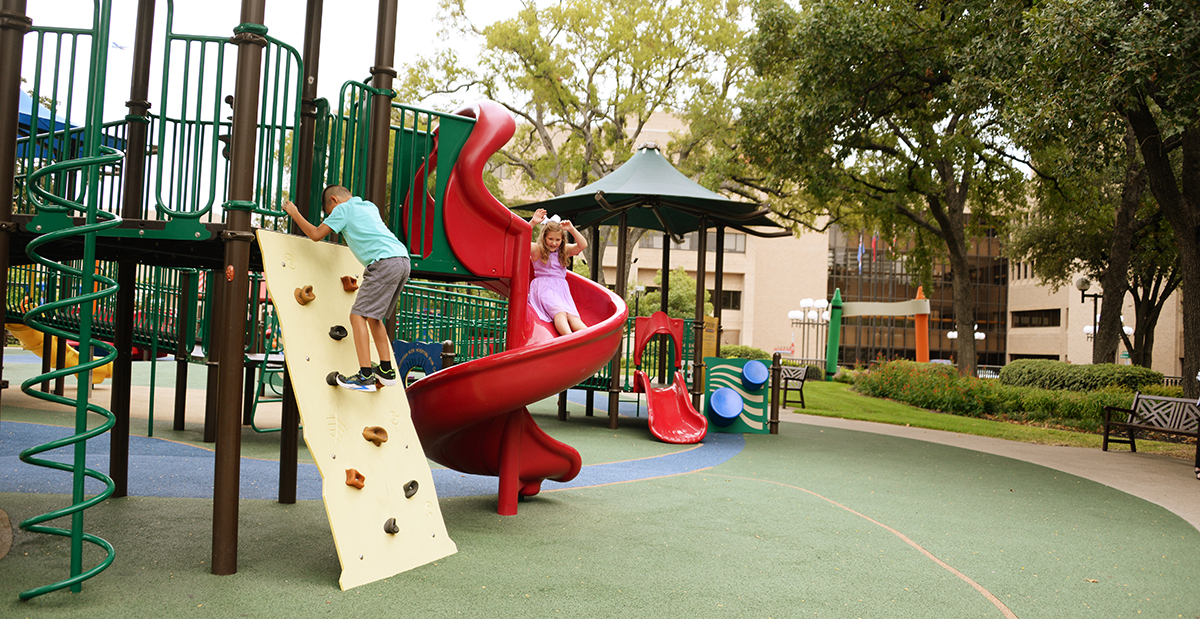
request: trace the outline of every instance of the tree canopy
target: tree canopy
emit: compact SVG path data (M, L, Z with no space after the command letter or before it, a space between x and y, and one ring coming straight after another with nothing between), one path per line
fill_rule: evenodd
M764 0L755 11L758 31L752 39L749 57L757 77L745 93L739 136L748 159L776 175L797 178L805 192L835 216L850 210L888 234L913 237L916 247L908 262L928 276L933 260L945 256L951 266L955 316L959 331L971 332L975 324L968 246L968 233L986 228L991 213L1022 200L1023 175L1014 166L1004 123L1001 84L1019 63L1022 4L1010 2L973 2L933 5L923 3L826 0L796 8L781 0ZM973 373L976 361L973 338L958 338L960 370Z

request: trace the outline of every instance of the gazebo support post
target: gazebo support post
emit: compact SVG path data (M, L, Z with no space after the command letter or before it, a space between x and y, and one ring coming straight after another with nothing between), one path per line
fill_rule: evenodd
M617 278L615 283L616 293L622 300L626 298L627 280L626 248L628 239L628 226L627 211L621 211L619 218L618 245ZM613 363L613 370L610 376L609 399L609 429L618 429L619 399L621 391L620 379L622 371L622 346L618 344Z
M703 390L702 372L704 367L703 360L704 306L706 279L707 223L707 217L701 217L699 221L696 272L696 294L695 317L693 325L694 337L693 346L694 356L692 388L692 403L694 408L700 411L700 401Z
M664 314L668 313L669 301L670 255L672 240L670 232L663 232L663 245L660 294L660 309ZM668 367L667 356L668 346L662 344L659 348L659 384L666 384L668 380Z
M713 298L714 308L714 315L717 321L716 341L717 345L716 356L721 357L720 350L723 328L722 318L723 274L723 258L726 226L719 224L716 228L716 239L714 273L715 281Z

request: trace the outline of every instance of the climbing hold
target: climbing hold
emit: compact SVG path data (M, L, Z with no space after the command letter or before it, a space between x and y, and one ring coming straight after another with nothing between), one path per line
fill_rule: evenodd
M399 532L399 528L394 517L387 519L384 525L384 531L388 534L393 535Z
M386 430L379 426L371 426L364 429L362 434L365 440L371 442L377 447L388 440L388 434Z
M298 303L303 306L315 299L315 295L313 291L313 286L309 285L303 286L305 287L295 289L295 298Z
M404 485L404 492L406 498L411 498L417 493L419 485L416 480L412 480Z
M332 371L327 375L326 380L327 384L331 386L337 386L337 381L338 371Z
M341 277L341 282L343 286L344 291L348 292L352 292L357 290L359 287L356 277L346 275Z
M348 333L347 329L343 326L339 325L335 325L329 329L329 336L336 341L339 341L347 337Z
M351 468L346 470L346 485L354 487L358 489L363 489L365 482L365 476L355 469Z

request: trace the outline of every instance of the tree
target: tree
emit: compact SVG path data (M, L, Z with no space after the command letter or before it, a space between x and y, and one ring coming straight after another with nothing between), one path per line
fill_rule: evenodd
M745 94L739 136L747 158L778 176L797 178L806 193L832 213L851 207L882 229L912 237L916 246L909 262L923 268L926 281L933 258L944 254L951 268L955 318L959 332L972 333L975 324L968 237L987 228L990 214L1008 204L1021 204L1022 175L1013 167L1002 122L1003 100L997 86L1019 63L1022 6L1018 2L969 2L939 4L826 0L794 10L782 0L765 0L756 10L757 33L751 42L750 61L758 77ZM973 374L977 363L974 338L957 338L960 371Z
M1045 92L1032 113L1069 120L1074 111L1099 106L1116 111L1131 128L1145 165L1148 186L1172 231L1179 254L1184 328L1183 382L1186 398L1200 397L1200 383L1190 379L1200 371L1200 136L1200 66L1194 60L1200 56L1200 16L1191 0L1139 3L1112 0L1048 0L1030 12L1028 35L1032 46L1030 58L1055 79L1056 88Z
M681 266L670 271L667 313L671 318L695 319L696 280L685 271ZM658 289L643 295L640 300L636 300L637 292L629 292L626 302L629 307L639 309L637 316L649 316L661 309L661 296L662 270L655 275L654 284ZM705 290L705 315L712 316L714 308L710 300L710 292Z
M743 10L741 0L691 0L683 2L568 0L540 8L531 0L514 16L481 28L470 22L463 0L441 0L441 18L446 28L481 44L477 68L464 66L455 52L444 50L412 64L399 89L403 95L423 99L432 96L456 98L483 96L503 104L519 121L514 138L491 161L499 175L517 174L525 194L557 196L603 177L626 161L646 138L644 131L652 114L679 111L686 104L703 104L711 90L701 87L709 78L723 72L724 51L735 47L745 34L739 20ZM627 260L644 230L630 229ZM615 234L601 234L600 251Z
M1090 138L1082 142L1052 120L1023 112L1038 103L1036 93L1050 86L1044 77L1031 71L1017 81L1012 114L1025 120L1015 133L1029 152L1037 173L1032 204L1025 216L1009 219L1005 254L1015 260L1030 263L1041 280L1056 289L1082 270L1090 279L1100 281L1103 293L1099 323L1092 348L1092 363L1113 363L1123 334L1120 315L1129 284L1140 285L1142 280L1132 281L1131 263L1158 245L1150 238L1162 216L1146 191L1146 174L1132 131L1110 110L1092 116L1082 115L1073 117L1074 133L1086 133ZM1136 329L1153 331L1155 322L1138 322Z

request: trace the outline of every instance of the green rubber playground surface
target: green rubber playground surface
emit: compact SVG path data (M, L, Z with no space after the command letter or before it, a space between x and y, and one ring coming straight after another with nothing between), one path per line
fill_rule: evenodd
M265 500L241 501L238 574L211 575L211 500L143 497L112 499L86 513L86 529L114 543L118 555L112 567L84 584L82 593L55 592L21 603L18 592L63 578L70 572L67 541L15 530L18 521L63 506L62 495L0 493L0 505L13 525L12 549L0 562L0 617L583 617L846 617L929 618L1200 617L1200 532L1179 517L1154 504L1094 482L1022 461L938 444L850 430L783 422L779 435L747 435L741 453L711 469L591 487L556 490L550 481L541 495L521 503L517 517L497 516L494 495L442 499L440 508L459 553L394 577L344 592L336 587L340 568L321 501L284 505ZM537 420L551 435L579 449L586 464L653 458L682 449L653 441L642 420L623 420L621 430L608 430L604 417L585 418L576 406L570 422L557 422L553 399L531 407ZM99 552L85 546L85 567L99 559Z

